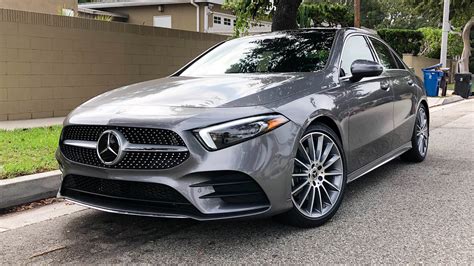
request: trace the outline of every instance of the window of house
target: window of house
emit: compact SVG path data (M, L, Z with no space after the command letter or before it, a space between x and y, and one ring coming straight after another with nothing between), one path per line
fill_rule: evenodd
M383 68L390 69L396 69L399 67L398 66L390 50L386 45L379 41L375 39L371 38L371 41L378 56L380 61L380 64L385 67Z
M172 24L172 20L171 16L154 16L153 19L153 25L154 27L171 28Z
M229 18L224 18L224 25L230 26L231 24L231 19Z
M363 36L353 36L348 38L345 43L343 53L341 57L341 71L340 76L342 77L347 76L351 76L351 66L354 61L359 60L367 60L374 61L374 58L368 44L366 40Z
M215 24L221 24L222 22L222 18L218 16L214 16L213 21Z
M236 19L233 20L233 24L235 27L236 23Z
M74 17L75 15L75 13L73 9L63 8L61 11L61 15L66 16Z

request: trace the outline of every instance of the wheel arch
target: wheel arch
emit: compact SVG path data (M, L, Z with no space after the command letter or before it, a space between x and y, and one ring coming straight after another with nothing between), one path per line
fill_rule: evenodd
M429 125L430 121L430 113L428 104L426 100L424 99L421 100L419 105L423 105L425 108L427 116L428 122Z
M323 124L331 128L336 134L341 142L342 146L343 144L343 139L341 133L341 131L338 125L334 119L329 116L325 115L320 115L312 120L308 125L308 127L314 125L319 124Z

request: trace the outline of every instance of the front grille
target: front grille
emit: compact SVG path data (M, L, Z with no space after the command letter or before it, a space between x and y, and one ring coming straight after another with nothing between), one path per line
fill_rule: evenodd
M83 164L100 167L114 169L141 169L145 170L160 169L166 169L174 167L184 162L189 156L189 152L127 152L122 160L117 165L105 165L100 160L95 149L90 149L66 145L62 145L61 151L65 157L73 161Z
M149 128L126 127L112 126L77 125L72 125L64 128L62 135L62 139L90 141L97 141L102 133L107 130L113 129L121 132L130 143L139 144L155 144L177 146L185 146L184 142L178 134L170 130L163 129Z
M245 205L264 206L269 204L268 198L258 183L249 176L243 173L232 171L218 171L214 172L207 172L195 174L196 175L205 177L210 180L203 182L191 185L191 187L213 187L214 192L202 196L199 198L204 199L219 198L225 203L233 205L239 205L243 204Z
M163 129L129 127L107 126L75 125L64 127L62 135L60 147L63 154L67 159L79 163L99 167L115 169L141 169L145 170L162 169L168 169L180 165L189 158L189 151L179 152L142 152L136 151L126 152L124 158L117 164L111 166L103 164L99 158L95 149L66 145L62 144L62 140L97 141L102 133L106 130L113 129L122 133L128 142L135 144L165 145L176 146L185 146L184 142L178 134L172 131Z

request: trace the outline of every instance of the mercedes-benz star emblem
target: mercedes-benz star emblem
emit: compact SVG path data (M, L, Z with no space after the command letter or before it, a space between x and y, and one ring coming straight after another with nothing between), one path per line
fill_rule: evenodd
M123 151L124 137L120 132L113 130L105 130L101 135L98 140L97 147L97 154L102 163L106 165L111 166L117 164L122 159L124 154Z

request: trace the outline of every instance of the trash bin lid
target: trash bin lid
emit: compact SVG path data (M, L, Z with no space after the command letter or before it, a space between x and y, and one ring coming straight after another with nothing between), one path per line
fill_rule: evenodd
M424 70L433 70L437 68L439 68L443 65L441 64L442 63L438 64L425 68L421 69Z

